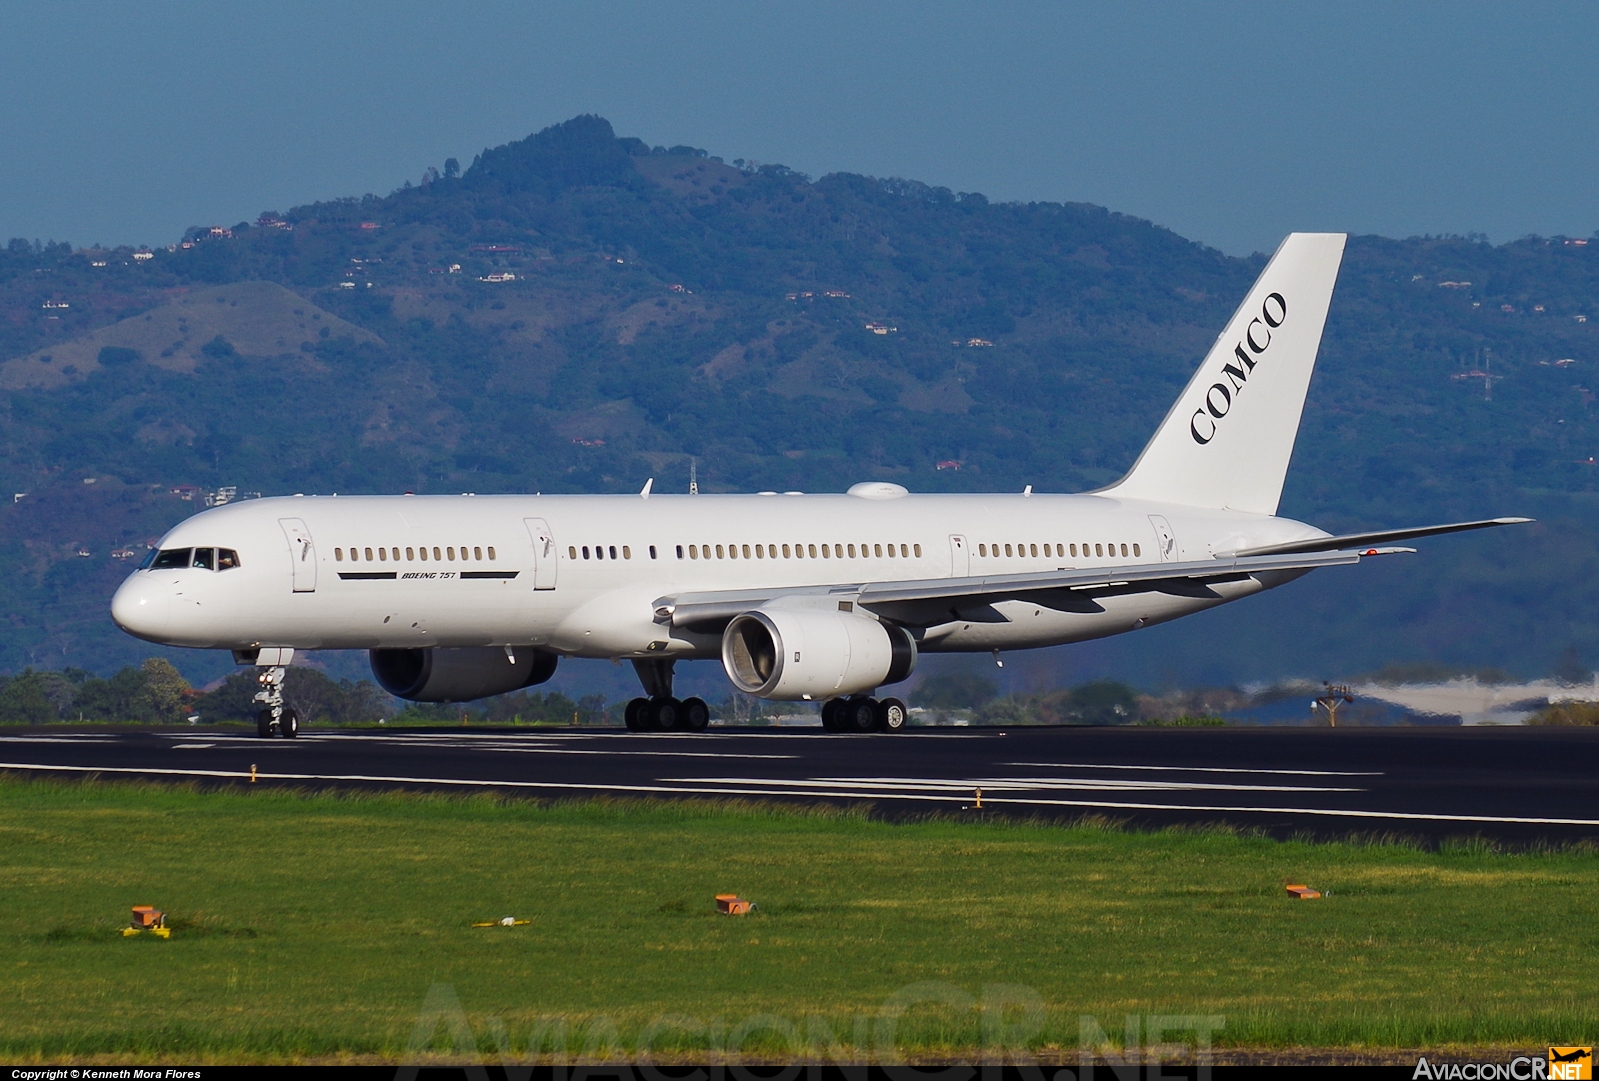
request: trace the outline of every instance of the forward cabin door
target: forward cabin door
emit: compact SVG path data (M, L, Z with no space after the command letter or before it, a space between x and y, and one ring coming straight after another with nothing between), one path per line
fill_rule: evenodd
M293 588L293 592L315 592L317 575L317 560L312 537L303 520L296 518L284 518L278 520L290 547Z
M1173 562L1178 560L1178 554L1177 545L1173 531L1167 519L1159 515L1150 515L1149 518L1157 539L1157 548L1161 562Z
M959 535L950 535L949 539L952 562L951 577L968 577L970 573L970 555L966 537Z
M534 589L539 590L553 590L556 586L558 566L558 556L551 529L545 520L537 518L529 518L524 520L532 540L534 552Z

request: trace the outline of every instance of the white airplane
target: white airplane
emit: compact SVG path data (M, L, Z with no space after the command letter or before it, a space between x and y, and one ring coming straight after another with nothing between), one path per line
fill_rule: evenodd
M892 483L858 483L845 494L661 495L646 487L634 496L300 496L254 500L207 510L178 524L114 595L112 617L127 633L165 645L232 650L237 663L258 667L259 735L294 737L300 720L280 694L285 668L296 649L367 649L378 684L397 697L418 701L469 701L549 680L561 656L632 660L647 696L628 703L630 729L701 731L709 719L703 700L673 698L673 666L680 659L719 658L735 688L763 699L822 702L824 723L832 731L898 731L907 721L905 704L873 693L909 677L921 652L995 652L1058 645L1133 631L1271 589L1316 569L1414 549L1390 546L1411 538L1527 521L1506 518L1339 536L1275 515L1345 243L1345 234L1295 233L1284 241L1131 470L1107 488L1084 494L915 495Z

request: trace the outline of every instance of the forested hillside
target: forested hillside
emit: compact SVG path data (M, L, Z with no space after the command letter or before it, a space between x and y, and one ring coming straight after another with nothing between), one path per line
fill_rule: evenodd
M658 490L684 490L695 458L702 490L838 490L860 479L889 478L915 490L1083 490L1113 480L1129 465L1265 259L1232 259L1137 218L1082 204L1002 204L909 181L839 174L819 178L616 137L604 119L584 116L482 154L464 171L451 161L391 194L300 206L135 253L13 241L0 256L0 399L6 492L27 494L0 507L1 668L72 665L105 674L149 652L113 629L103 606L127 565L110 556L202 506L178 486L264 492L629 491L655 476ZM1599 241L1535 237L1495 247L1474 238L1353 238L1348 250L1282 511L1334 530L1522 512L1540 517L1539 526L1426 542L1417 558L1320 573L1264 599L1106 643L1053 652L1019 670L1040 684L1117 674L1144 683L1334 675L1420 658L1541 674L1568 645L1599 661L1595 382L1599 348ZM191 676L226 666L168 653Z

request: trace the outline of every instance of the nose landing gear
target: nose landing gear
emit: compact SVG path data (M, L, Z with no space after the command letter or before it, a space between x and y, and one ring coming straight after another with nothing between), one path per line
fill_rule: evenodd
M257 713L258 738L293 738L297 737L300 719L296 710L285 704L282 689L288 665L292 659L293 649L285 648L260 650L256 661L258 668L257 680L259 688L252 699L264 707Z
M822 706L822 721L825 730L838 733L900 732L905 728L908 718L908 709L898 698L877 699L864 695L854 695L846 698L831 699Z

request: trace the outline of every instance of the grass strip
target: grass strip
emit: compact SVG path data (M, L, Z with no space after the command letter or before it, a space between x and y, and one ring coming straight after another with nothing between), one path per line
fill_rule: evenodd
M1096 819L1069 825L941 818L888 824L856 811L725 802L588 800L546 803L477 795L322 793L0 778L0 1017L0 1054L12 1062L107 1057L194 1061L401 1060L426 1047L439 1054L701 1057L939 1058L1006 1044L1066 1058L1087 1034L1112 1045L1149 1038L1148 1017L1202 1016L1218 1048L1434 1048L1590 1043L1599 1032L1592 979L1599 953L1599 855L1581 848L1508 853L1471 840L1429 851L1390 837L1338 843L1282 842L1231 830L1128 831ZM132 904L152 904L171 914L172 939L120 935ZM750 917L718 916L711 898L728 891L758 902ZM1328 896L1299 902L1282 890L1288 881L1310 884ZM527 926L473 928L510 914Z

